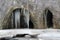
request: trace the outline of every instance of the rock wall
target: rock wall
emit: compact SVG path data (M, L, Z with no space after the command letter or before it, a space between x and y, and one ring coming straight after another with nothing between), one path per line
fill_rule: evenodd
M25 7L23 8L30 9L28 10L33 13L31 13L32 20L34 24L35 28L48 28L44 26L46 25L43 24L43 18L44 10L47 8L52 12L53 16L53 25L54 23L53 27L56 28L60 28L60 0L0 0L0 29L2 29L2 24L4 24L3 21L6 15L10 13L7 13L11 7L20 7L18 6L23 7Z

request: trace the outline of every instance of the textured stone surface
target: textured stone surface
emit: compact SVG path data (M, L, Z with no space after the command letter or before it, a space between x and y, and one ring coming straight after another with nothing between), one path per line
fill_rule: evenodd
M43 20L43 15L45 8L48 8L53 14L53 18L54 28L60 28L60 0L0 0L0 26L2 29L2 25L3 23L2 22L5 17L8 13L7 14L8 10L12 7L11 6L15 7L16 5L17 7L23 5L25 9L26 7L27 9L27 2L29 6L28 5L29 11L30 11L34 13L35 14L31 14L33 22L35 26L35 28L45 28L47 27L44 27Z

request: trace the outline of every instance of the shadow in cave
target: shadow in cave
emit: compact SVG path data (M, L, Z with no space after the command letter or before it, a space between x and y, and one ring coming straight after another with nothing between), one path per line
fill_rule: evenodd
M25 15L21 14L20 19L20 28L28 28L27 23L25 21L24 16Z
M29 28L33 29L34 27L34 25L32 21L31 20L30 18L29 23Z
M53 15L51 11L49 9L47 13L46 13L47 25L48 28L53 28Z

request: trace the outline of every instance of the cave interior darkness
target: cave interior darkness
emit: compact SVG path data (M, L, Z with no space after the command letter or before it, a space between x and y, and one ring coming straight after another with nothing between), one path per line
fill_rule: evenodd
M51 11L49 9L47 13L46 12L46 17L47 21L46 19L47 25L48 28L53 28L53 15Z

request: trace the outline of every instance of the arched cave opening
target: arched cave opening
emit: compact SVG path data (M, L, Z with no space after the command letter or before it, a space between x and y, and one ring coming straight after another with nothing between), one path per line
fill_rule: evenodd
M26 20L24 14L24 12L22 8L18 9L13 10L13 15L12 13L13 18L12 16L13 22L12 21L13 24L13 28L27 28L27 24L25 20Z
M48 29L49 28L53 28L53 15L51 11L49 9L46 14L46 20Z

